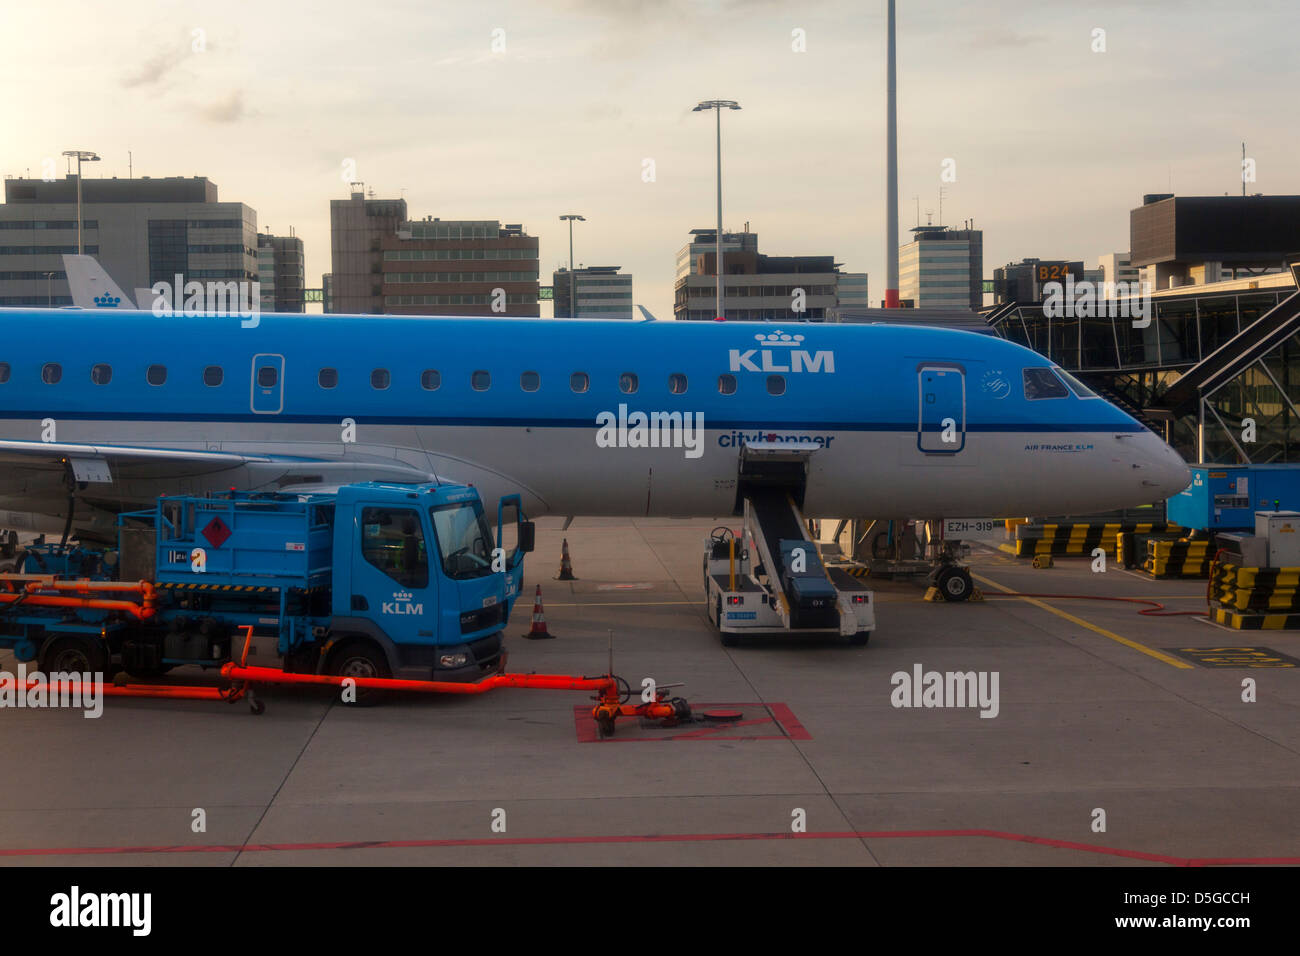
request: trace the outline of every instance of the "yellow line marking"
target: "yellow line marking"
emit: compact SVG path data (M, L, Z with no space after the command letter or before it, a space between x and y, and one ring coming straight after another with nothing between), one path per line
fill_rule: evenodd
M1036 606L1073 623L1179 669L1193 669L1194 665L1177 659L1068 613L1034 598L1023 597L1018 599ZM1013 593L1011 589L980 575L972 574L973 579L1007 593Z
M704 606L704 601L674 601L652 602L621 602L563 603L545 602L545 606L554 607L637 607L650 606L695 605Z

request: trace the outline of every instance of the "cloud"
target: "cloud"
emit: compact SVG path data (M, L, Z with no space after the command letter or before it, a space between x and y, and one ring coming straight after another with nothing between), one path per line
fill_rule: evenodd
M214 102L200 107L199 114L206 122L222 124L231 123L244 118L248 115L243 101L243 90L233 90L226 96Z
M128 88L154 85L160 82L186 58L188 51L183 48L168 48L161 51L139 65L137 69L123 78L120 82L122 86Z

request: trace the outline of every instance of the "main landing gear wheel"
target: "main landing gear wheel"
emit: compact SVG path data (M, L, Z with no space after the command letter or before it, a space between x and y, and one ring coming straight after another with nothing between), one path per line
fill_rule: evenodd
M971 595L973 588L969 570L963 567L949 566L940 571L936 580L936 585L945 601L958 602L967 600Z

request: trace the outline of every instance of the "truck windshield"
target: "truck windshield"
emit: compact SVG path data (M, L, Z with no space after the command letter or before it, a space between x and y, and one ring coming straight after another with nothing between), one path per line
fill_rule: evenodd
M430 512L445 574L454 579L478 577L491 573L492 536L479 501L443 505L431 508Z

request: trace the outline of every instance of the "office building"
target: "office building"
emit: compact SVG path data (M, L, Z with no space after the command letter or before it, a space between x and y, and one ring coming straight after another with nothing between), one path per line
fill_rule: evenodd
M383 265L383 241L395 236L407 218L407 207L404 199L368 199L362 189L354 189L347 200L330 200L331 231L331 269L326 311L347 314L378 314L384 312Z
M83 252L94 256L129 297L161 280L173 284L178 273L186 280L257 281L258 275L256 211L241 202L219 202L217 186L204 177L85 179L82 185ZM57 180L5 179L5 203L0 208L0 306L59 306L72 304L61 255L77 253L76 202L76 175Z
M913 240L900 248L899 259L900 299L919 309L951 309L979 311L983 301L982 260L982 231L971 229L955 230L945 226L919 226L912 229Z
M1140 280L1139 270L1131 264L1131 258L1128 252L1117 252L1104 255L1098 257L1099 268L1102 273L1102 280L1111 283L1134 283Z
M521 224L503 224L495 220L443 220L431 217L418 221L404 222L394 234L381 238L382 261L381 290L384 313L539 317L539 259L537 238L528 235Z
M825 321L834 310L842 306L866 306L867 274L843 272L832 256L774 256L758 253L758 233L748 232L748 224L742 233L723 233L723 310L727 319L739 321ZM691 241L678 252L673 315L679 320L713 320L716 316L716 230L694 229Z
M619 273L620 266L577 267L572 274L577 292L575 309L570 299L570 272L563 268L553 273L554 313L555 318L633 319L632 275Z
M1141 270L1143 280L1150 283L1153 291L1281 272L1287 270L1287 257L1300 250L1300 196L1239 196L1177 197L1168 193L1144 195L1143 205L1130 211L1131 266Z
M265 312L304 312L305 268L303 241L295 236L275 236L268 234L258 234L258 257L261 300L261 310Z

